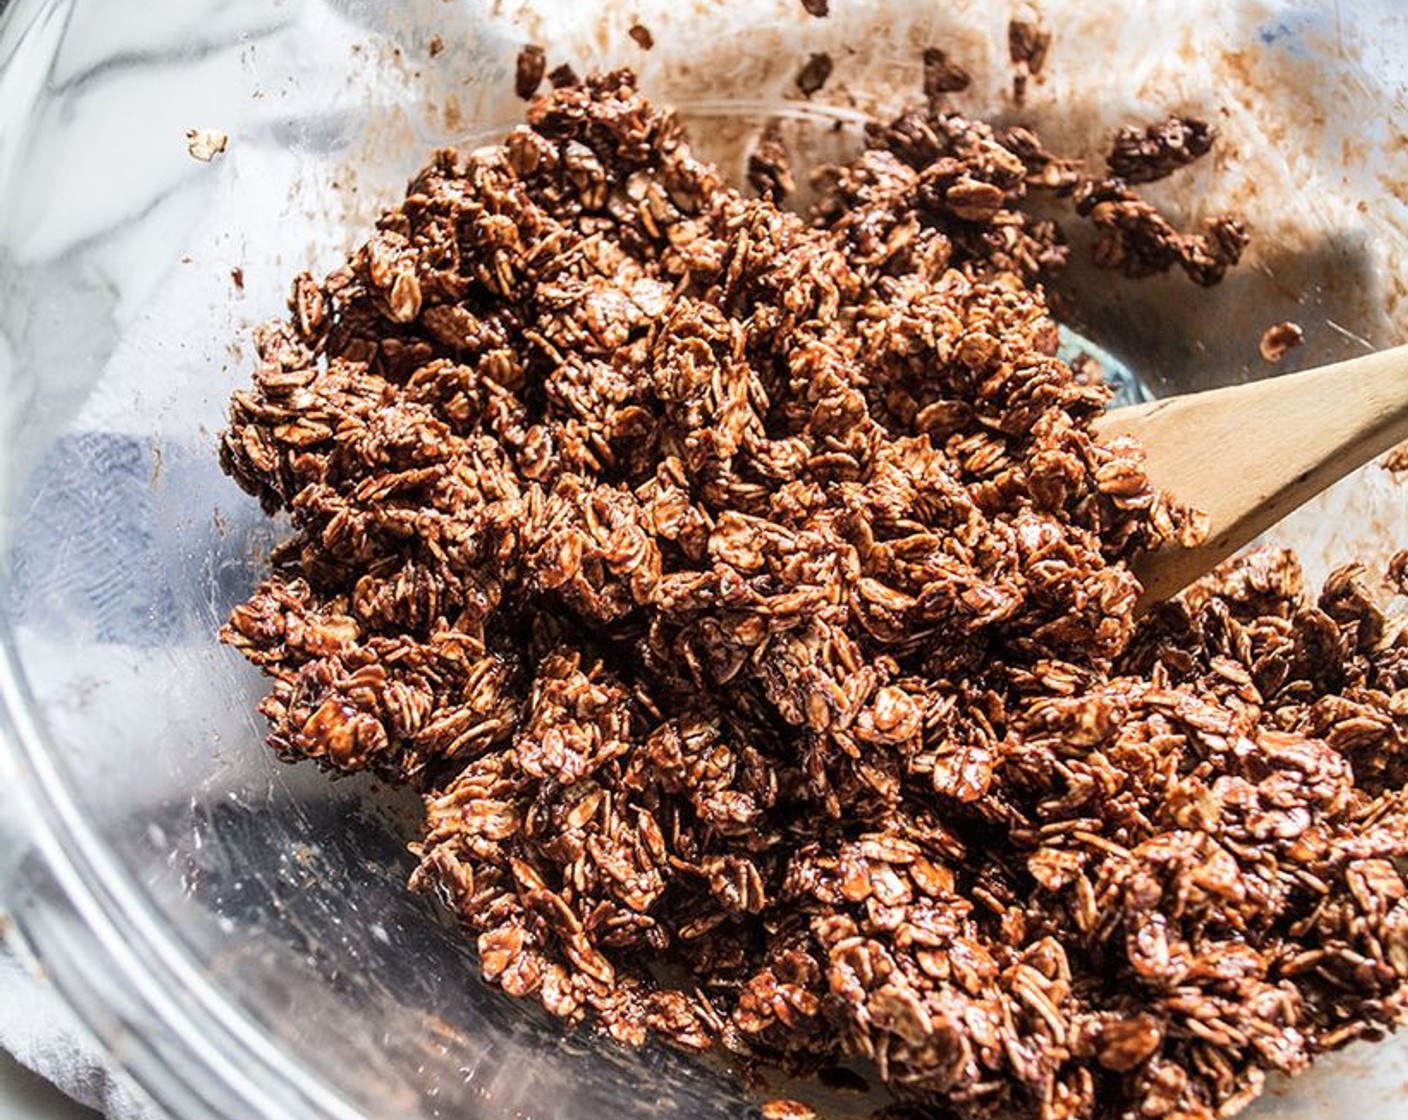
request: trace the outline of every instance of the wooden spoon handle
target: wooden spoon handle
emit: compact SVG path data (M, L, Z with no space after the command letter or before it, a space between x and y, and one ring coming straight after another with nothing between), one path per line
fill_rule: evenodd
M1159 400L1110 412L1095 425L1103 438L1130 433L1146 445L1150 480L1208 514L1210 525L1206 542L1193 550L1168 547L1145 555L1135 569L1145 588L1143 603L1157 602L1174 594L1328 486L1408 436L1408 345L1332 365L1261 381Z

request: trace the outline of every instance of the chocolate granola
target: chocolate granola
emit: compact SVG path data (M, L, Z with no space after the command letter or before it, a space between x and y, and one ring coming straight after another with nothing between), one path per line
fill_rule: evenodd
M1089 180L1022 128L998 131L931 104L873 128L862 156L825 174L810 217L738 193L692 154L675 114L643 100L626 71L577 80L562 72L499 147L438 154L344 268L295 281L290 316L260 330L254 385L235 394L221 451L225 470L297 529L222 635L272 679L262 707L277 752L343 772L370 769L425 793L417 888L436 890L476 938L485 978L571 1022L588 1018L631 1045L654 1034L821 1070L859 1054L903 1096L965 1116L1212 1118L1256 1097L1269 1071L1298 1071L1321 1052L1396 1024L1408 990L1408 638L1379 612L1370 573L1350 565L1311 597L1289 552L1255 551L1139 621L1130 559L1162 542L1197 540L1199 519L1149 483L1137 444L1091 433L1110 390L1064 363L1039 279L1065 258L1058 229L1023 206L1032 192L1071 195L1101 230L1100 262L1135 276L1177 265L1207 284L1238 258L1243 236L1229 219L1192 238L1178 233L1122 183ZM1024 62L1034 73L1044 52L1023 39Z
M1111 174L1130 183L1146 183L1164 178L1199 159L1211 150L1217 137L1217 129L1205 122L1193 117L1172 116L1142 129L1132 126L1119 130L1107 160Z

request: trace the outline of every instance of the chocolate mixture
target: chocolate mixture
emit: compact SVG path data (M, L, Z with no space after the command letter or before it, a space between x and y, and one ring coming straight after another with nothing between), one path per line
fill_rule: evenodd
M745 198L692 156L679 124L619 71L578 82L563 72L499 148L438 154L350 262L323 281L298 277L288 319L262 328L253 387L235 394L221 456L228 473L298 530L222 635L273 679L263 710L277 751L342 772L370 769L425 792L426 822L415 886L438 891L476 937L486 978L633 1045L650 1033L821 1070L860 1054L902 1095L968 1116L1205 1118L1228 1113L1257 1096L1267 1070L1297 1071L1324 1049L1380 1033L1403 1013L1408 983L1408 644L1375 606L1369 574L1351 565L1311 598L1289 553L1254 552L1138 623L1129 558L1164 541L1197 539L1199 520L1148 483L1136 444L1091 435L1109 390L1056 358L1057 330L1037 279L1065 257L1057 229L1022 209L1031 191L1069 197L1099 230L1098 261L1134 277L1176 266L1208 284L1238 259L1245 235L1230 218L1182 235L1118 179L1090 180L1023 129L995 130L931 103L871 131L864 155L827 173L809 218L777 207L791 174L775 146L754 165L765 198ZM1111 167L1169 170L1211 136L1186 123L1121 136Z

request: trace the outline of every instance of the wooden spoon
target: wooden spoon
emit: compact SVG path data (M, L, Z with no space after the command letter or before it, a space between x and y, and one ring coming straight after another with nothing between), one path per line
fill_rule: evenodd
M1112 411L1097 421L1096 430L1104 438L1129 433L1146 446L1150 481L1209 514L1207 541L1192 550L1169 546L1143 556L1134 569L1146 589L1140 605L1149 605L1170 597L1332 483L1408 437L1408 345L1290 375L1163 399Z

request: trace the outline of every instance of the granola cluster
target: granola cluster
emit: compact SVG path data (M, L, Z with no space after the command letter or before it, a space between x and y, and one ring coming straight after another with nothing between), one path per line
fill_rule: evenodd
M1197 540L1199 520L1148 483L1138 446L1091 435L1109 391L1056 358L1057 332L1037 279L1065 256L1058 229L1023 209L1032 191L1069 197L1100 226L1103 262L1133 275L1176 265L1209 283L1241 252L1241 229L1225 219L1203 236L1180 235L1121 182L1088 179L1023 129L995 130L932 104L872 130L863 156L820 176L821 199L805 218L775 205L792 177L774 137L754 166L767 198L745 198L693 156L677 121L618 72L578 81L561 74L499 147L439 154L343 269L296 280L289 318L262 329L253 387L235 394L221 456L227 472L296 527L267 580L232 615L223 637L270 675L271 746L339 772L369 769L424 791L426 819L415 886L438 890L475 937L486 978L570 1021L588 1018L629 1044L657 1035L819 1069L862 1055L903 1095L971 1116L1206 1118L1254 1098L1267 1070L1297 1071L1321 1051L1394 1024L1408 991L1408 644L1378 611L1366 573L1347 567L1311 600L1288 553L1256 552L1139 622L1130 558L1163 542ZM1168 129L1124 148L1160 166L1174 159Z

